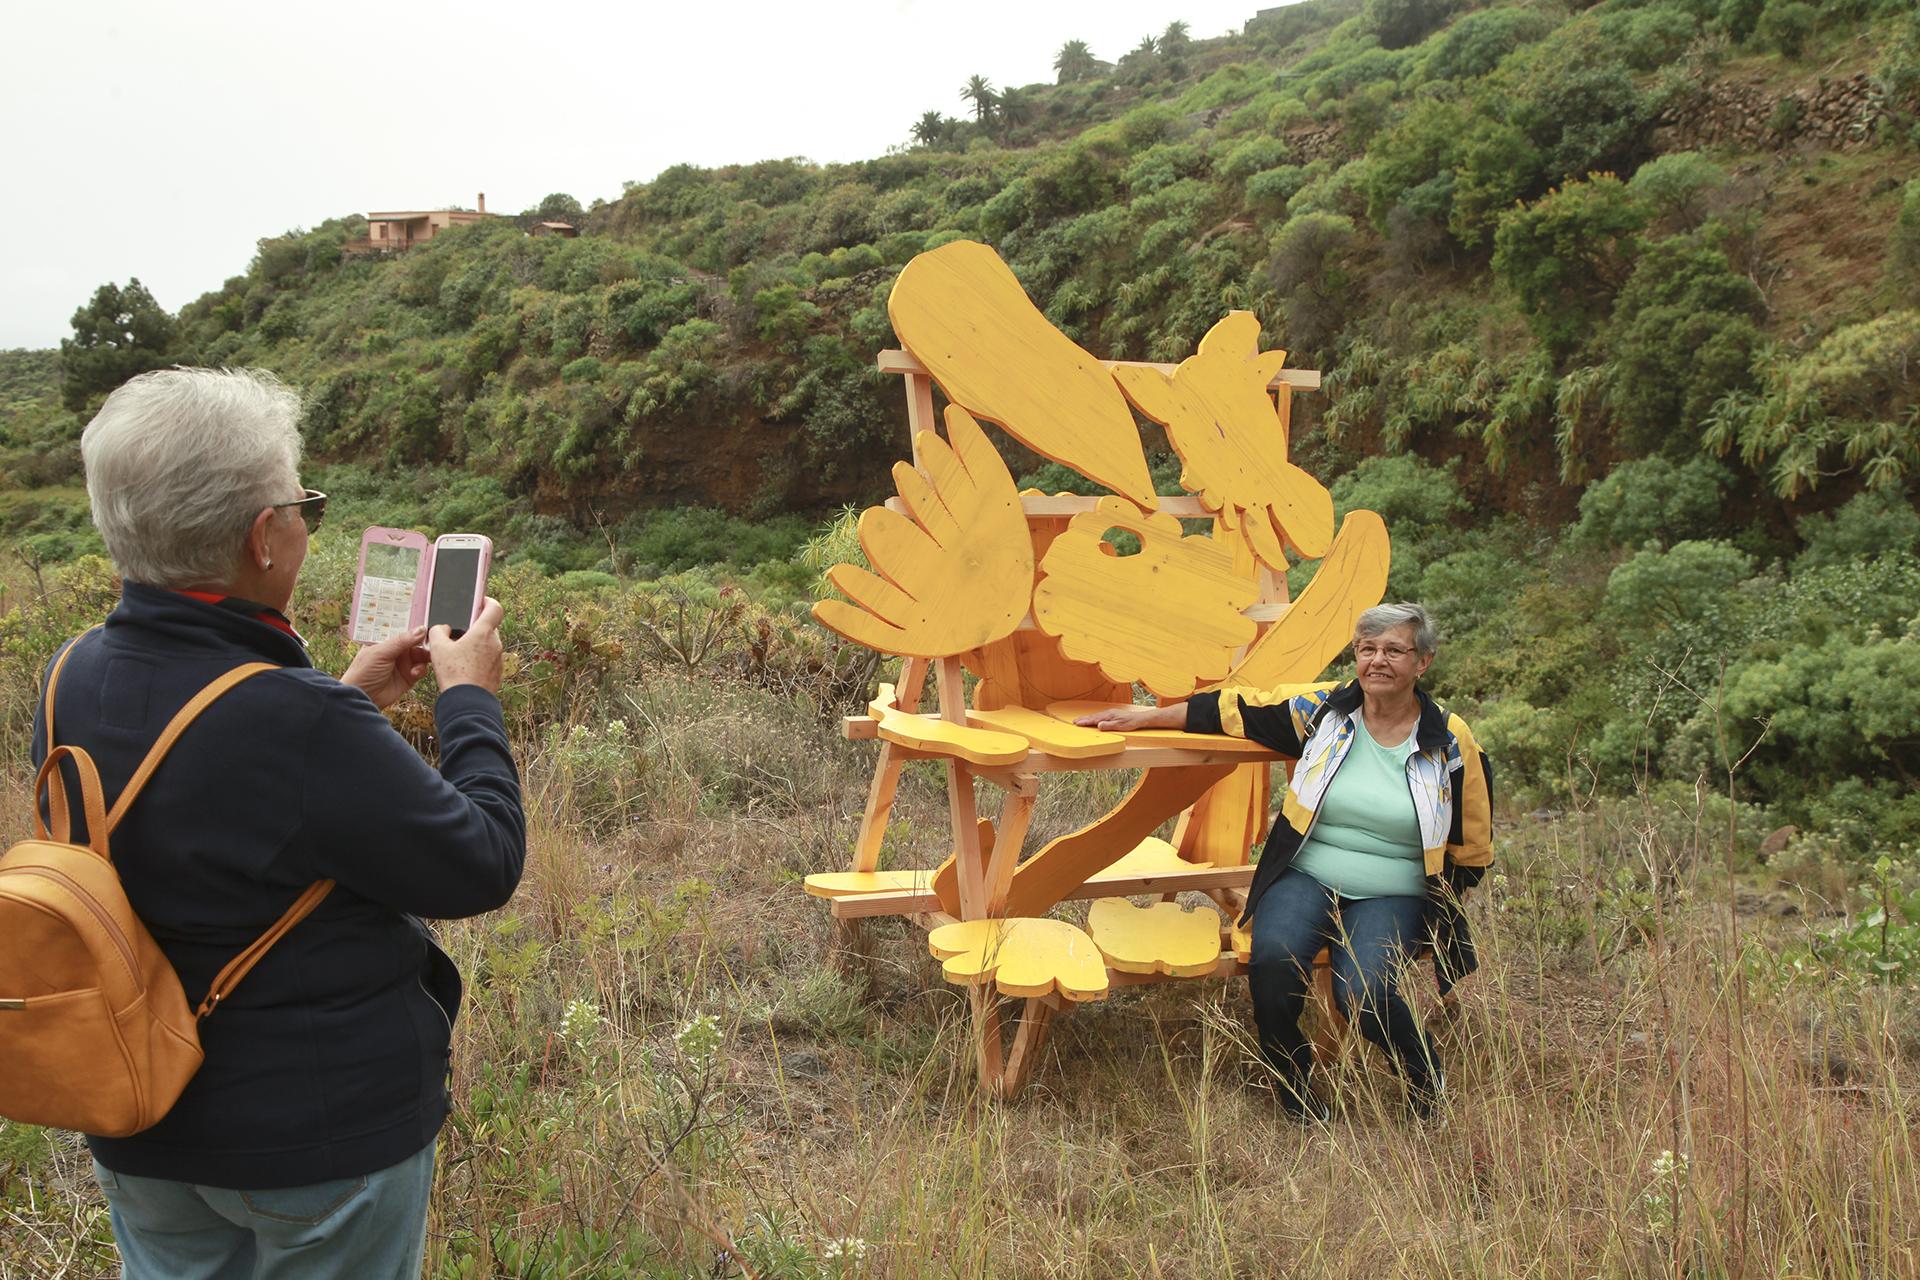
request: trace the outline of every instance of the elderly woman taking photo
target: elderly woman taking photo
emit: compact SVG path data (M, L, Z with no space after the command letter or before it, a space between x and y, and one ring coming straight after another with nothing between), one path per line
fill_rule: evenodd
M1311 1086L1312 1048L1298 1027L1316 954L1329 948L1336 1003L1367 1039L1381 1048L1405 1080L1412 1113L1424 1119L1443 1097L1444 1078L1431 1041L1399 990L1399 973L1412 953L1431 945L1443 994L1476 966L1457 896L1481 877L1490 861L1491 771L1466 722L1442 709L1417 683L1437 655L1436 631L1421 605L1399 604L1369 608L1356 619L1354 680L1270 689L1227 688L1166 707L1117 708L1079 721L1103 729L1175 728L1249 738L1297 760L1252 881L1241 923L1251 922L1250 984L1261 1051L1276 1075L1280 1103L1296 1119L1325 1119L1329 1110Z
M88 1138L128 1277L413 1277L421 1268L435 1138L447 1114L451 1033L462 990L458 972L418 917L465 917L504 905L522 874L525 836L518 781L497 696L502 670L501 607L492 600L462 638L424 629L361 650L340 679L316 671L286 614L326 498L299 485L298 398L268 375L178 368L144 375L115 390L83 433L82 450L93 517L123 578L123 596L103 627L68 644L55 661L56 685L33 731L36 762L56 743L89 752L111 798L122 790L168 721L205 685L244 664L272 664L228 691L192 722L113 832L112 848L126 896L193 1000L311 889L322 896L199 1025L205 1062L159 1122L130 1136ZM438 679L439 770L424 762L380 712L409 692L430 665Z

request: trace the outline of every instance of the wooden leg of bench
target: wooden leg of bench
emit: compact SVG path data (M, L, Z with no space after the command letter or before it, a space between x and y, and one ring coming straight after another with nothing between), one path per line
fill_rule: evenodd
M1345 1024L1334 998L1331 965L1316 963L1313 970L1313 987L1317 1006L1314 1024L1313 1040L1316 1062L1322 1068L1330 1067L1340 1060L1346 1044Z
M1007 1066L1000 1082L1000 1095L1007 1100L1015 1096L1026 1086L1054 1012L1052 1003L1044 999L1029 998L1024 1001L1022 1014L1015 1033Z
M972 987L970 994L976 1038L978 1076L982 1095L993 1096L1000 1092L1004 1075L1001 1019L999 1009L1000 999L990 984Z

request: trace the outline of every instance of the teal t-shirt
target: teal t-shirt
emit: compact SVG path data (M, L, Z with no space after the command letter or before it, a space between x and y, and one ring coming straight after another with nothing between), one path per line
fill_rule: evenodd
M1353 740L1321 802L1316 822L1293 863L1338 895L1354 899L1389 896L1422 896L1426 893L1424 860L1417 818L1407 779L1406 764L1415 749L1415 727L1401 744L1381 747L1366 728L1360 710L1355 709Z

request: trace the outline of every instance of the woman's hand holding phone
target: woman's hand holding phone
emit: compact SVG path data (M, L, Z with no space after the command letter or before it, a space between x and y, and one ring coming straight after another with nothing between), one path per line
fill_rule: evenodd
M489 596L472 624L459 639L453 638L450 627L444 624L433 626L427 635L430 660L441 691L460 685L477 685L497 694L502 681L504 649L498 630L505 613L500 603Z
M364 646L356 654L341 679L342 683L361 689L383 711L407 695L428 670L427 628L419 627Z

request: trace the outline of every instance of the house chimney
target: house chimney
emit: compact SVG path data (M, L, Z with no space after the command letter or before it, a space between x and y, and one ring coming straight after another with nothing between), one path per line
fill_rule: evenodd
M481 214L485 214L486 210L484 192L479 192L477 198L477 211Z

